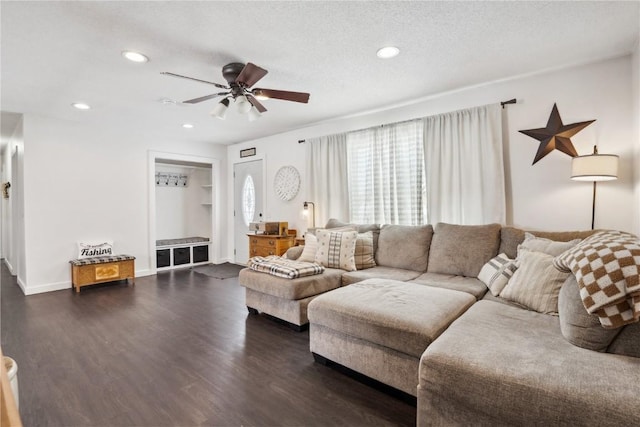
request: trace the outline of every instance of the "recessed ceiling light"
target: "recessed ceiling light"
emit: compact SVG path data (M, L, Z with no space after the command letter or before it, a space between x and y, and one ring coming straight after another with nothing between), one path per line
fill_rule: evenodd
M398 55L400 51L397 47L392 46L388 46L386 47L380 48L377 52L377 56L382 59L387 59L392 58Z
M182 126L183 128L190 129L194 128L194 125L189 123L184 123Z
M123 51L122 54L125 58L133 62L141 63L148 62L149 58L146 56L140 53L133 51Z
M77 102L72 104L73 107L80 110L88 110L91 108L88 104L84 103Z

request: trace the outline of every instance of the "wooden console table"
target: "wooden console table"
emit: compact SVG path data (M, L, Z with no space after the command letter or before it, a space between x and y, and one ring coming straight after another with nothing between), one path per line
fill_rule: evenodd
M250 257L259 256L267 257L265 256L276 255L281 256L291 247L295 245L295 230L289 230L289 232L293 232L293 234L283 235L250 234L246 234L249 238L249 253Z
M78 259L70 261L72 270L72 285L78 293L81 287L89 285L120 280L126 280L131 279L133 284L135 284L135 257L128 255L117 255L113 256L108 256Z

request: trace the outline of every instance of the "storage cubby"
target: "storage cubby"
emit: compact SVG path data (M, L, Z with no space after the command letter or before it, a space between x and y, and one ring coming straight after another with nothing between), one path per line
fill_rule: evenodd
M189 267L195 265L209 263L209 255L212 226L212 203L213 199L212 170L210 165L176 161L158 160L156 164L156 184L155 188L156 202L156 266L158 270ZM171 181L172 177L180 177L182 185L167 185L166 180Z

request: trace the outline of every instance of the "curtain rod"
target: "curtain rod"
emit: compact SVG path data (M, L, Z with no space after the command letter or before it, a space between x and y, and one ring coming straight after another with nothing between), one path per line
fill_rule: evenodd
M516 98L512 98L514 99L507 100L500 103L503 109L505 108L505 105L512 104L516 104L517 102Z
M505 105L511 104L515 104L517 103L517 99L515 98L511 99L506 101L500 102L502 108L504 109L505 107ZM298 143L304 143L307 141L303 139L300 140L298 140ZM407 121L416 120L414 119L409 119L411 120L407 120ZM383 126L385 125L381 125L379 126Z

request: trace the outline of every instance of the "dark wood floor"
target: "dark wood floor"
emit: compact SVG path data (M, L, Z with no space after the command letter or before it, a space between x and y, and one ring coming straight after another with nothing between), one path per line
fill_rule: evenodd
M196 426L201 425L244 426L415 425L415 407L330 368L314 363L308 347L308 332L298 333L263 316L248 315L244 302L244 292L235 279L218 280L185 269L137 279L135 286L124 284L86 288L79 294L66 290L25 297L2 262L1 305L1 342L3 352L17 361L20 395L20 412L25 426Z

